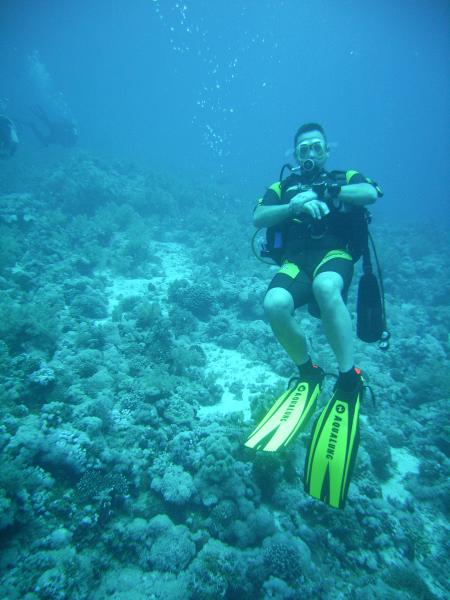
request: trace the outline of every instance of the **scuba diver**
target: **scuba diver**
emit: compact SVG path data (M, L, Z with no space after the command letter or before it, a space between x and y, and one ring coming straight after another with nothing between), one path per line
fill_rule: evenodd
M294 137L294 155L298 166L284 165L279 181L269 187L255 208L253 217L255 228L267 228L267 245L262 255L271 257L280 267L268 287L264 301L265 314L276 338L298 368L298 374L249 436L245 444L249 448L273 453L287 446L306 425L315 408L325 374L321 368L313 363L309 354L306 337L295 317L295 310L306 304L312 315L321 319L324 332L334 354L339 368L339 375L331 398L319 416L313 429L305 464L305 490L312 496L336 508L342 508L345 504L359 440L359 413L364 386L360 370L355 367L352 319L346 304L348 290L353 276L354 264L359 258L367 244L367 211L364 207L373 203L384 194L376 183L355 170L327 171L325 165L330 153L324 130L319 123L306 123L299 128ZM284 168L289 168L291 173L283 180Z
M11 158L15 153L18 147L19 141L16 128L12 120L6 117L7 116L0 115L0 159L6 159Z
M64 147L71 147L75 146L78 140L78 131L74 124L70 119L64 118L60 118L52 121L41 106L35 105L31 110L47 129L47 133L43 133L35 123L31 122L24 122L31 130L40 143L46 146L53 144L60 145Z

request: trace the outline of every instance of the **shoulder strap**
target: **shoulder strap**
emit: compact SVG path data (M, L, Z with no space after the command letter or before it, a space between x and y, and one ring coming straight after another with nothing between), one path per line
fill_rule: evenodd
M350 169L346 171L341 171L335 170L330 172L329 176L342 185L350 184L352 178L356 175L362 175L367 182L374 186L378 194L378 198L383 196L383 192L381 188L376 181L370 178L363 175L358 171Z
M282 182L278 181L270 185L268 189L270 189L276 193L279 198L281 198L281 183Z

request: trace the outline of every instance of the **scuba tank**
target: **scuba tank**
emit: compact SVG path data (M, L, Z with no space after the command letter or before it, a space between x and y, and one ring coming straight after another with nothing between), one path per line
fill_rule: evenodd
M368 233L368 240L370 242L377 266L378 280L373 272L369 244L364 249L362 254L363 262L363 274L359 281L357 299L357 325L356 329L358 338L367 343L377 342L380 349L385 350L389 349L390 332L387 330L385 300L383 281L381 270L372 236Z

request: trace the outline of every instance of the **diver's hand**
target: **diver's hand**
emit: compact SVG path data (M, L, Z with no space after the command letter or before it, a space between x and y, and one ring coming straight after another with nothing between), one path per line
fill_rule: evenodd
M292 216L297 216L302 213L310 215L314 219L320 219L330 213L327 204L319 199L317 194L311 188L295 195L291 200L289 204L289 208ZM293 186L286 190L290 191L299 187Z
M302 208L302 212L309 215L315 219L319 220L323 217L327 215L330 211L326 203L317 199L313 199L306 202Z
M290 200L289 205L290 211L293 216L298 216L300 213L305 212L304 209L305 205L311 201L317 200L317 194L311 190L306 190L297 194ZM289 188L288 191L294 188Z

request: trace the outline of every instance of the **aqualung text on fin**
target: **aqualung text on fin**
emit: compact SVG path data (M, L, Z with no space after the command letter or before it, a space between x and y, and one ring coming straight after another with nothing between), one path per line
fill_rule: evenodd
M305 491L313 497L326 503L335 508L343 508L345 504L359 443L359 413L362 396L362 385L356 393L347 395L338 389L334 392L333 396L320 415L313 429L305 463Z
M283 393L276 401L269 411L253 431L245 443L248 448L270 452L274 452L287 446L307 423L316 405L317 399L320 392L323 376L321 371L320 376L312 381L299 381L296 386Z

